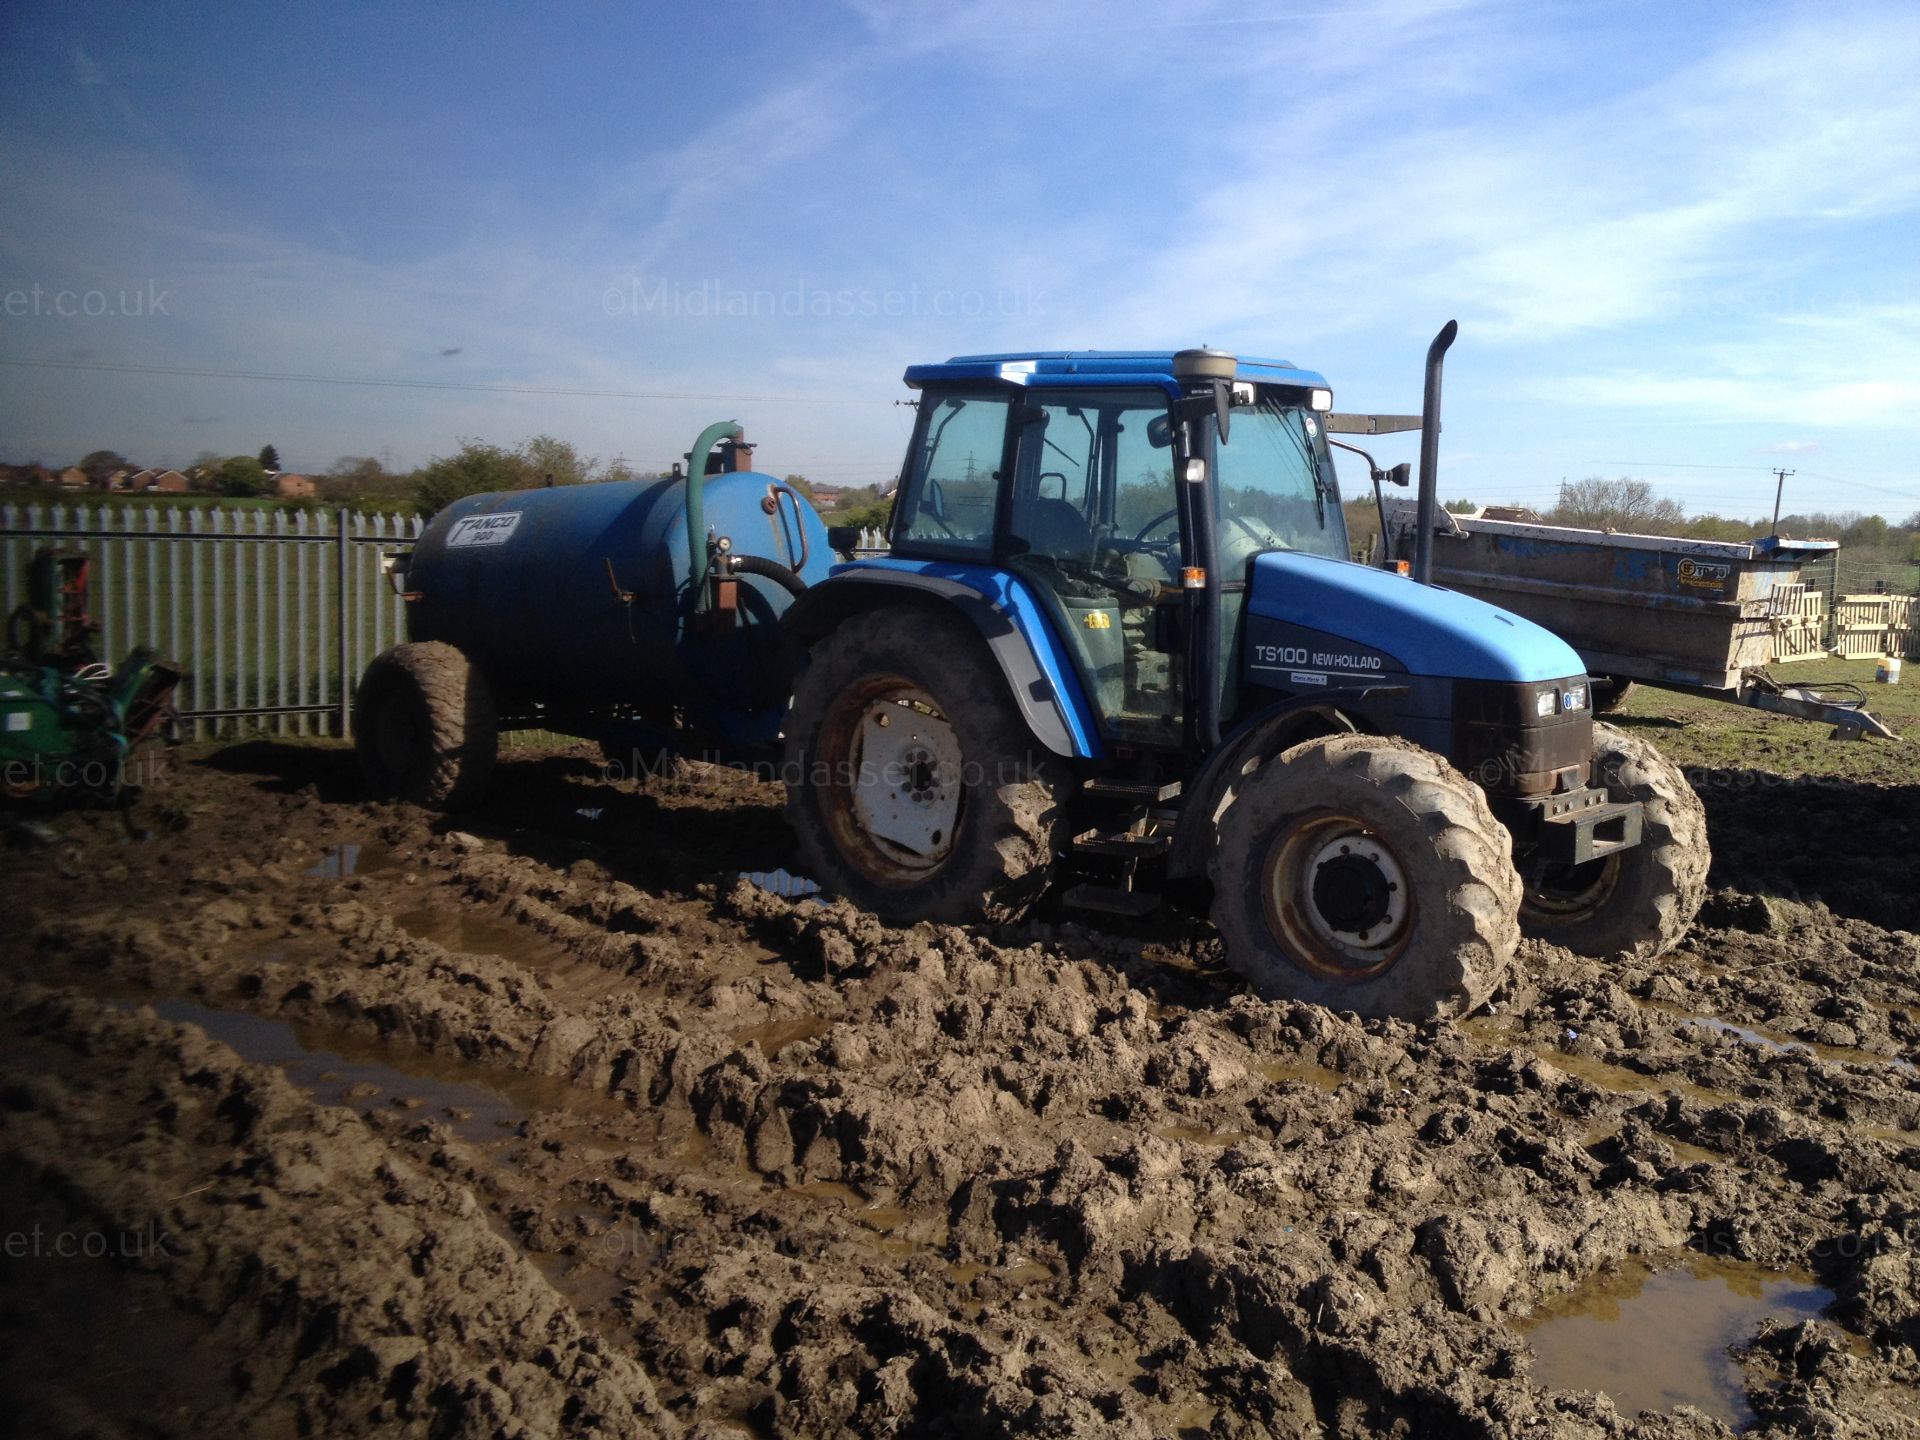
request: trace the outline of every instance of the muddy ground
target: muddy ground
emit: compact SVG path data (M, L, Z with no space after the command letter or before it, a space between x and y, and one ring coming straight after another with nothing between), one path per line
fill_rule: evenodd
M1366 1021L1248 994L1198 927L1107 933L1044 918L1017 929L887 928L843 905L779 897L738 878L793 858L773 788L709 769L608 786L586 752L510 753L488 805L454 823L361 799L349 753L332 745L256 742L183 754L143 807L154 838L128 843L110 816L65 813L5 855L0 976L0 1381L19 1432L61 1435L578 1435L1497 1436L1920 1435L1920 782L1797 781L1734 767L1694 771L1712 820L1715 894L1691 943L1659 963L1615 971L1537 946L1491 1012L1452 1027ZM1747 1304L1731 1329L1663 1297ZM1553 1343L1559 1316L1597 1338ZM1653 1336L1653 1358L1611 1350Z

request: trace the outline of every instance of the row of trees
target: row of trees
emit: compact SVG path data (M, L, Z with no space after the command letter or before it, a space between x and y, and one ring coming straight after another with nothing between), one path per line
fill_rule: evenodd
M180 471L194 488L234 496L256 495L264 492L281 466L276 447L268 443L255 455L225 456L207 450ZM94 488L111 489L117 478L130 477L148 468L162 469L171 467L143 467L117 451L102 449L87 453L75 467L83 473ZM54 473L37 462L16 468L27 480Z
M1610 479L1595 476L1561 483L1557 504L1542 517L1553 523L1601 529L1718 540L1745 540L1772 532L1772 516L1749 520L1710 514L1689 517L1680 501L1657 495L1647 481L1625 477ZM1876 513L1814 511L1781 516L1779 533L1803 539L1821 538L1839 540L1844 548L1907 548L1920 533L1920 510L1896 525Z
M669 471L636 471L622 456L605 461L551 435L539 434L510 447L475 439L462 439L457 449L409 472L391 469L376 456L342 455L322 474L313 476L316 503L391 513L418 513L426 517L463 495L492 491L649 478ZM225 456L207 450L181 470L194 490L241 498L267 493L281 467L277 449L269 443L256 455ZM886 506L878 486L844 490L830 508L836 521L872 527L885 524ZM137 473L142 467L111 449L89 453L78 466L95 486L105 489L114 475ZM813 499L813 487L804 476L790 475L785 479ZM19 468L26 476L54 473L35 464Z

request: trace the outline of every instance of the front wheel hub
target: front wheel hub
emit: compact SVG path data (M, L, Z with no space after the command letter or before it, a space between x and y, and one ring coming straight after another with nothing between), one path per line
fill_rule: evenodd
M1349 981L1367 978L1392 964L1405 944L1414 907L1405 870L1391 849L1353 818L1324 816L1306 821L1273 845L1265 870L1265 905L1270 928L1276 939L1311 968L1332 978Z

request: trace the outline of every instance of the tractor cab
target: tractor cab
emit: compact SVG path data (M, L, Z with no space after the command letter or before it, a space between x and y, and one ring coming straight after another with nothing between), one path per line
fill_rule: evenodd
M1095 728L1107 749L1191 751L1198 737L1189 695L1233 707L1238 668L1229 663L1241 629L1250 561L1274 548L1345 559L1348 544L1320 412L1331 399L1320 377L1277 362L1239 361L1235 371L1261 378L1235 381L1226 392L1227 420L1215 416L1211 384L1203 384L1198 407L1173 353L1084 353L968 357L908 372L922 392L922 414L896 509L892 554L1001 568L1031 590L1069 654ZM1217 606L1219 644L1194 646L1212 627L1205 623L1208 597ZM1190 673L1201 650L1214 652L1207 679Z

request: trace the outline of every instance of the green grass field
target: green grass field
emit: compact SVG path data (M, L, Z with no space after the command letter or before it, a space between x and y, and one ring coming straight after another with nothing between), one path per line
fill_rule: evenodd
M1900 742L1830 740L1830 726L1637 685L1617 716L1625 727L1646 736L1680 765L1761 769L1781 774L1834 776L1883 784L1914 784L1920 780L1920 662L1907 661L1900 685L1876 684L1874 660L1822 659L1772 666L1769 673L1783 685L1855 685L1864 693L1867 708L1905 738Z

